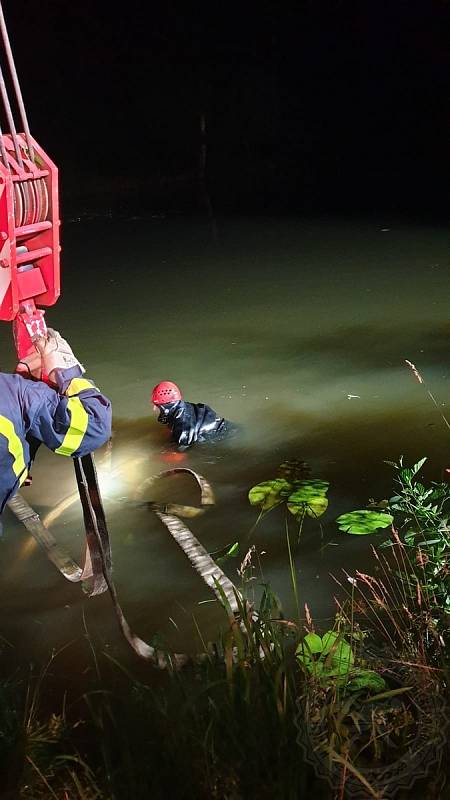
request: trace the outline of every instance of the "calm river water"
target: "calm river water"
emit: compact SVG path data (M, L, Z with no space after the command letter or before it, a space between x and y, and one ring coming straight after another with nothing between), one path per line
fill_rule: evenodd
M168 467L166 432L150 414L149 394L156 381L169 378L179 383L189 400L206 402L243 428L240 438L211 447L191 449L182 464L199 471L213 484L218 504L190 526L210 552L244 538L258 515L246 500L250 486L275 476L279 463L293 457L308 462L313 475L330 481L329 508L323 520L323 534L311 519L294 554L300 594L318 620L332 616L336 585L330 576L360 567L369 570L372 564L371 545L381 538L340 535L333 520L342 512L364 507L369 498L390 496L393 472L383 459L413 461L428 455L424 477L440 480L448 455L447 430L429 397L404 364L405 357L416 364L440 406L447 400L447 234L443 228L402 223L388 217L369 221L331 219L261 218L220 219L218 241L214 243L203 220L132 219L66 222L63 233L63 295L56 308L47 311L47 321L66 335L97 385L113 400L114 432L111 463L99 452L97 461L111 535L118 592L129 622L144 639L158 634L178 650L199 648L197 626L206 638L214 637L224 620L220 609L161 524L151 513L130 503L144 479ZM67 584L7 510L0 548L0 633L12 645L5 650L19 658L45 658L50 650L72 642L61 657L67 671L83 671L90 664L84 626L98 643L123 660L132 659L118 635L108 596L86 600L78 585ZM264 519L251 540L260 549L264 578L279 595L287 615L294 613L282 511L277 509ZM75 489L71 462L41 449L35 466L33 486L22 493L43 517ZM80 508L75 502L58 517L51 531L78 556L83 538ZM197 503L195 486L176 478L146 493L145 498ZM3 367L14 368L9 328L3 325L0 352ZM234 559L225 567L234 580L240 559Z

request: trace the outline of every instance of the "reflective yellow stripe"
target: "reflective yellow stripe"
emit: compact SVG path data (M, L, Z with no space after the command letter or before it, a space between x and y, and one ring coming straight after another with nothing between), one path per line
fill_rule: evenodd
M79 449L88 426L88 415L79 398L75 397L71 397L68 401L67 406L71 417L70 426L61 445L54 451L58 454L67 456L71 456L75 451Z
M27 471L24 456L23 446L15 430L12 422L4 416L0 415L0 435L3 435L7 439L8 445L8 449L14 460L12 466L13 472L19 479L19 484L21 486L27 475Z
M68 397L73 396L84 390L89 389L96 389L92 382L86 379L82 378L73 378L70 383L65 393Z

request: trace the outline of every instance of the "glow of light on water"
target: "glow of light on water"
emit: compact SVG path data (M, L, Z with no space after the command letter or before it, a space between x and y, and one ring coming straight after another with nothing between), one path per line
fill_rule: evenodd
M128 483L136 480L141 473L140 468L144 459L143 457L133 457L125 460L112 470L109 466L100 464L97 469L98 481L102 498L107 500L118 494L122 494L126 493ZM50 527L55 524L60 517L79 500L79 495L77 490L56 505L42 520L45 527Z
M16 557L17 561L22 561L26 560L30 557L37 547L37 543L35 539L29 534L19 549Z

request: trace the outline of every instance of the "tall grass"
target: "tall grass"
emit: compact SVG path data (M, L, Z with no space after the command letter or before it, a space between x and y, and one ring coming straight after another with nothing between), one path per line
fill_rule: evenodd
M296 743L295 715L299 676L294 659L294 646L298 636L297 626L279 616L279 601L266 586L257 612L240 594L235 596L239 609L238 619L224 601L228 622L217 642L209 647L201 662L166 677L158 690L124 678L124 687L112 695L92 694L86 698L100 742L96 757L108 779L106 788L107 796L142 799L150 797L243 798L295 798L304 796L314 780L311 771L304 763Z
M53 654L45 666L36 673L32 671L26 676L17 675L13 680L0 682L0 800L46 800L51 797L60 800L103 800L104 796L98 785L93 772L76 748L74 738L74 723L68 720L66 714L66 696L58 698L59 708L51 713L45 712L41 706L41 702L44 685L51 680L49 670L58 654Z

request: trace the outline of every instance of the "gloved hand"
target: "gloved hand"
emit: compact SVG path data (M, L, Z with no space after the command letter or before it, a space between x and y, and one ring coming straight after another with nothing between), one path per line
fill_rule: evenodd
M26 378L31 378L35 380L42 380L42 360L40 352L34 348L29 354L19 361L15 370L16 373L21 375Z
M58 332L48 327L47 332L47 338L40 338L35 341L35 346L42 360L42 369L48 375L50 380L52 380L52 372L57 369L65 370L78 366L83 374L85 370L74 354L68 342Z

